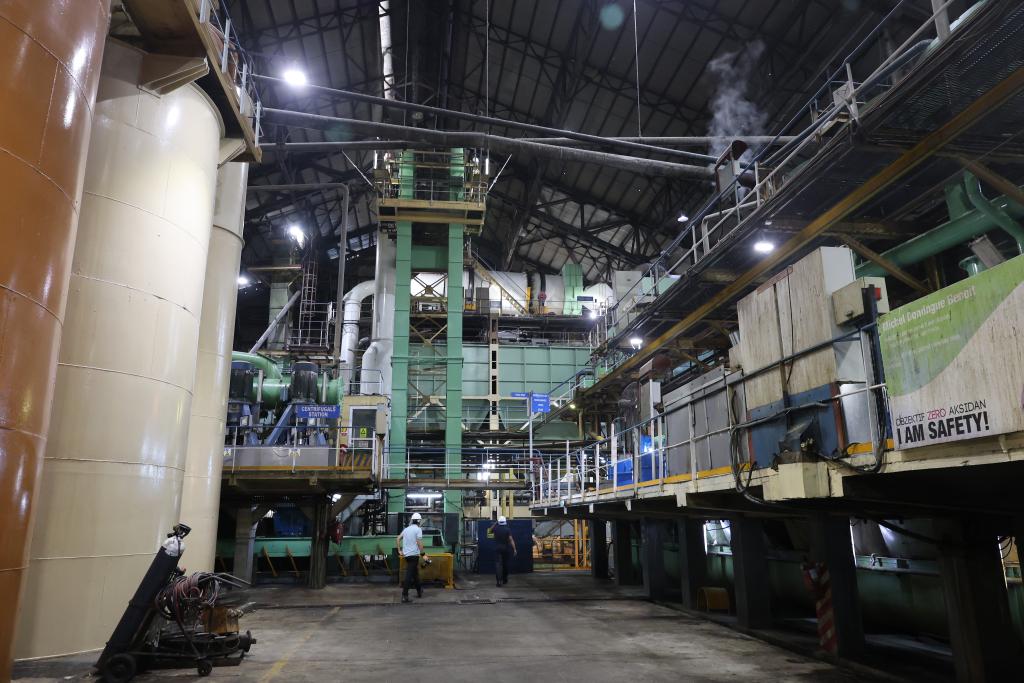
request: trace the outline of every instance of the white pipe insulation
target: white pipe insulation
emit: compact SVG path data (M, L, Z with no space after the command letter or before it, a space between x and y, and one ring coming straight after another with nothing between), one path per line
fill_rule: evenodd
M343 302L344 307L340 357L346 368L353 369L355 364L355 354L358 341L359 328L358 323L363 301L375 293L376 280L369 280L358 284L351 289L344 295Z

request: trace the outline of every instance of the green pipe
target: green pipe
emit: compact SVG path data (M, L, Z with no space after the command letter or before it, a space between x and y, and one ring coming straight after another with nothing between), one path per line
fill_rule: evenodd
M975 208L1015 239L1019 253L1024 253L1024 230L1006 211L995 208L983 195L978 179L971 172L964 172L964 184L968 199Z
M279 364L267 357L253 353L249 353L237 351L232 351L232 361L240 361L247 362L259 369L263 370L265 378L282 378L282 372Z
M969 277L973 277L987 269L978 257L973 255L963 259L959 262L959 266L966 271Z
M340 405L343 394L342 380L338 378L328 380L325 403L329 405ZM323 388L324 376L321 374L318 378L317 386L322 394Z
M920 235L882 254L884 258L901 268L918 263L929 257L966 242L997 227L991 218L977 208L926 233ZM1017 220L1024 218L1024 207L1014 202L1005 196L1001 196L987 203L994 211L1003 213L1012 219ZM888 273L872 261L866 261L856 266L857 277L884 276Z

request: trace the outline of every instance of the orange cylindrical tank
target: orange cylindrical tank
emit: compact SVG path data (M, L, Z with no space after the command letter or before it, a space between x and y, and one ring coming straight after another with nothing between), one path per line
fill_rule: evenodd
M72 252L75 240L85 158L91 127L93 107L109 18L109 3L105 0L18 0L0 3L0 63L5 71L0 79L0 176L4 190L0 194L0 376L6 378L0 387L0 606L0 680L10 680L11 647L19 594L26 564L33 502L48 427Z

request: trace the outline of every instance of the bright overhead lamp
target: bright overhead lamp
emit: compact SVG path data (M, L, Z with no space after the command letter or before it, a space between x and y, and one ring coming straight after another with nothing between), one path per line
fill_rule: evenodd
M590 310L588 314L590 319L596 319L597 317L597 312L594 310Z
M682 214L677 218L677 222L683 223L687 222L689 219L688 215Z
M575 411L576 407L575 403L569 403L569 408Z
M305 235L301 228L297 224L293 224L288 227L288 232L289 236L297 242L298 246L303 246Z
M642 346L643 342L642 338L636 337L632 337L629 341L631 347L635 350L639 350Z
M307 77L304 71L297 68L291 68L284 71L282 75L285 82L294 87L301 87L307 85Z
M239 275L237 279L237 285L242 288L246 287L251 283L248 277L244 275Z
M769 253L773 251L775 247L774 243L765 239L761 239L754 243L754 250L758 253L765 254Z

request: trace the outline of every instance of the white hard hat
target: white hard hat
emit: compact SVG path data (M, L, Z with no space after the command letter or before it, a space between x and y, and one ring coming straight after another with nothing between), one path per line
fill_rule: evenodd
M503 515L502 515L498 517L498 524L506 524L507 522L507 518Z
M422 520L422 516L418 512L412 514L411 519L413 521L418 521Z

